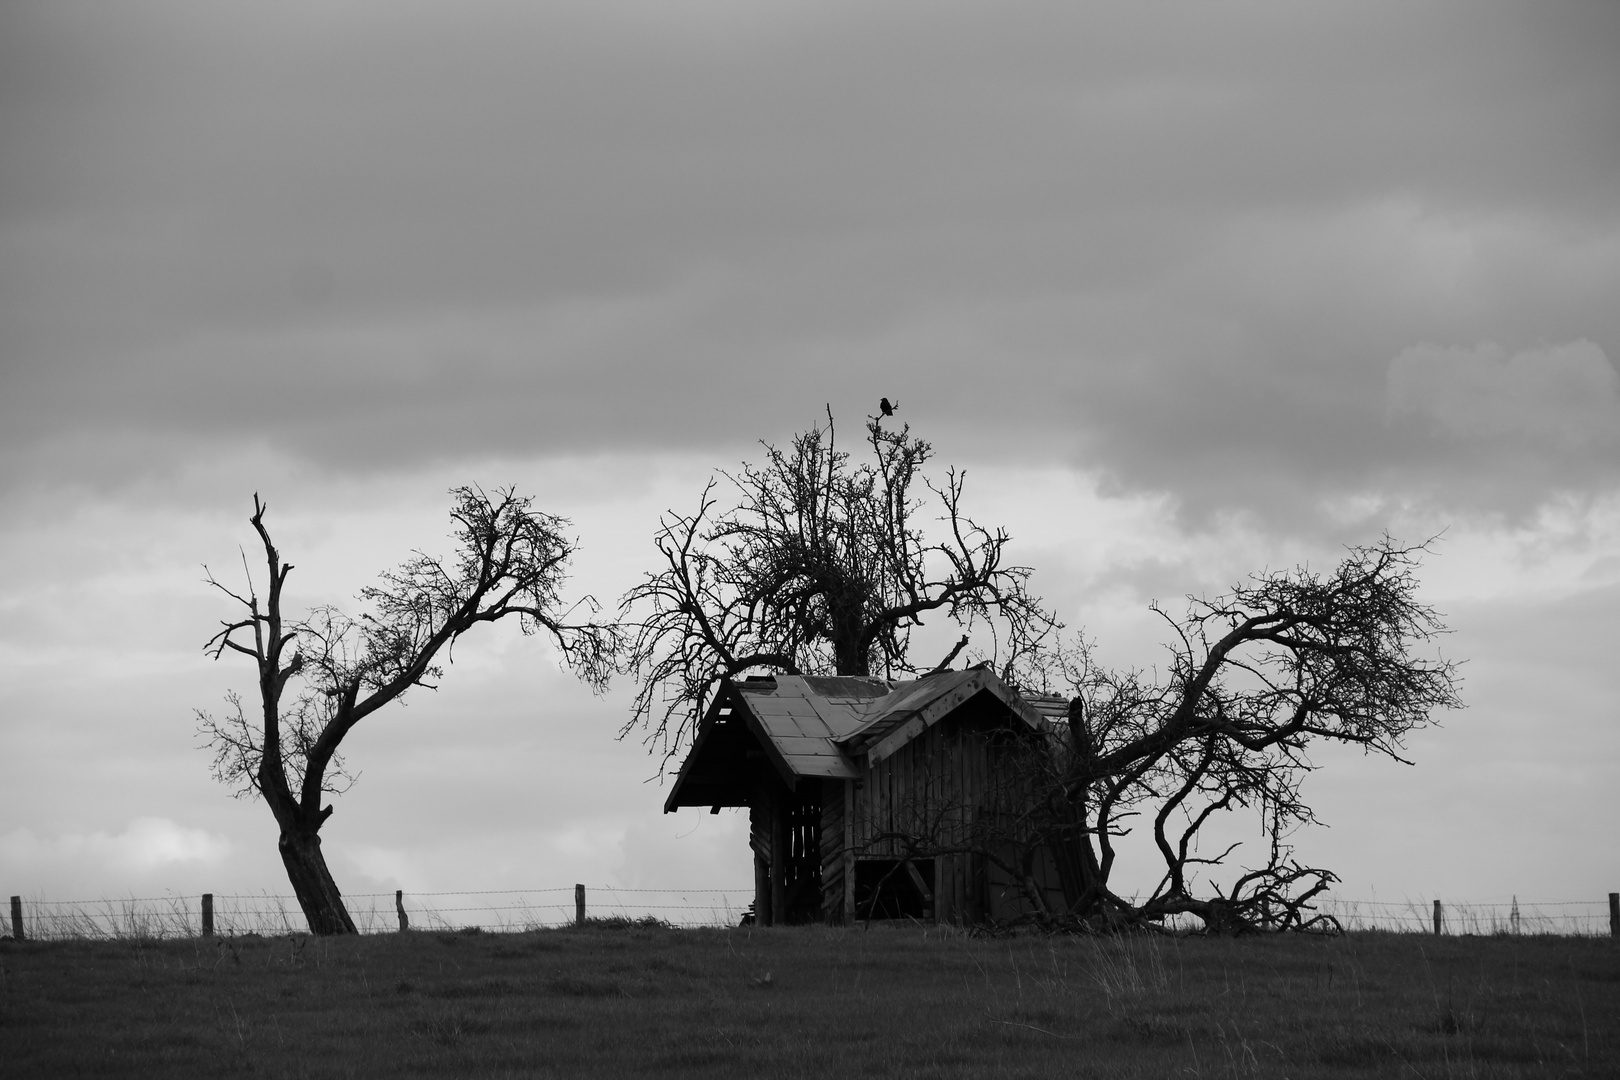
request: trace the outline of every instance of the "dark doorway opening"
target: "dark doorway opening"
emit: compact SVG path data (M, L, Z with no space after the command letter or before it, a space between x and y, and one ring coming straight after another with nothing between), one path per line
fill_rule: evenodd
M855 863L855 908L857 917L863 919L931 919L934 914L935 865L932 859L897 860L893 859L862 859Z
M784 868L785 910L782 921L792 924L820 922L821 916L822 886L821 882L820 845L821 802L818 784L800 785L811 790L795 797L788 805L786 825L787 850Z

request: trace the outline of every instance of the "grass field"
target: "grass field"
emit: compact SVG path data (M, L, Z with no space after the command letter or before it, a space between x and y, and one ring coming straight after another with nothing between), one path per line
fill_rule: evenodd
M358 1077L383 1076L1044 1077L1467 1077L1620 1076L1620 951L1610 939L1353 934L1337 938L973 938L959 932L917 928L701 930L609 926L510 934L418 932L334 940L303 937L0 943L0 1077L171 1076Z

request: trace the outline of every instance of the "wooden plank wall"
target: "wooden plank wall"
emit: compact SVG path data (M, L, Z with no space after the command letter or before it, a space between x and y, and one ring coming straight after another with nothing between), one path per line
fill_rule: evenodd
M985 875L987 890L985 912L991 919L1008 920L1032 915L1036 912L1020 884L998 867L987 863ZM1032 877L1049 911L1064 911L1064 895L1055 859L1049 849L1041 848L1034 863Z
M968 706L938 723L868 771L856 785L852 795L851 857L893 860L904 856L907 844L900 838L877 839L889 833L925 838L927 844L945 848L972 843L976 822L1024 804L1028 797L1029 779L1018 776L1006 747L1005 718L988 708ZM1007 903L994 903L986 860L970 852L935 856L935 917L941 921L972 922L992 914L991 907L1007 911ZM826 827L826 814L836 800L830 798L824 803L823 880L836 862L842 871L843 857L832 858L828 843L838 833Z
M949 717L871 769L858 785L856 796L856 839L862 855L896 859L904 852L904 842L896 838L876 839L885 834L927 835L942 845L965 842L976 808L987 805L994 792L992 759L995 749L978 726Z
M993 747L985 737L985 724L974 710L962 710L963 715L948 717L869 770L854 792L853 837L856 857L900 859L906 852L905 842L890 833L926 838L932 844L947 846L967 843L977 807L984 803ZM935 862L934 903L935 917L942 921L973 921L982 910L981 860L965 853L936 857Z
M845 786L848 781L829 779L822 782L822 807L819 837L823 918L826 922L837 925L847 921L845 906Z
M760 799L753 798L749 808L750 829L749 842L754 855L755 875L755 890L754 907L757 924L761 926L770 925L772 913L771 904L770 872L772 848L772 807L768 802L762 803Z

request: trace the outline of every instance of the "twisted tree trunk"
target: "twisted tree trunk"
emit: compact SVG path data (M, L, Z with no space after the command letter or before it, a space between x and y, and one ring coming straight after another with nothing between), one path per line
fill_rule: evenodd
M1095 771L1095 749L1086 722L1083 699L1077 696L1069 702L1068 713L1071 759L1066 794L1057 810L1058 823L1053 845L1069 915L1088 923L1105 915L1106 878L1092 841L1089 798L1090 781Z
M297 829L282 831L278 847L290 882L312 933L321 936L357 933L357 929L343 902L340 892L326 864L321 848L321 840L316 830Z

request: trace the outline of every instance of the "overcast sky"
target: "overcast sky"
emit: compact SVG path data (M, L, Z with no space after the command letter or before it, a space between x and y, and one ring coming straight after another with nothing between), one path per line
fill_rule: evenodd
M292 603L343 602L415 546L443 550L450 485L513 483L571 521L583 548L574 585L610 603L652 564L659 511L692 506L706 478L834 411L849 434L886 394L947 464L967 468L970 511L1008 526L1039 590L1114 663L1147 666L1161 658L1147 602L1218 590L1252 570L1333 562L1347 543L1442 536L1424 569L1425 598L1447 614L1468 706L1411 743L1415 768L1330 753L1309 789L1329 827L1296 838L1303 859L1340 870L1346 897L1593 898L1620 887L1620 697L1610 659L1620 628L1620 12L1613 3L1438 4L84 4L9 2L0 21L0 892L58 898L285 889L269 813L213 784L191 718L252 674L200 651L226 610L200 577L235 566L256 490L293 571ZM616 742L630 687L593 699L538 641L499 629L461 647L442 689L368 719L351 741L362 778L325 829L327 853L345 890L749 884L749 857L737 814L662 816L654 763L635 741Z

